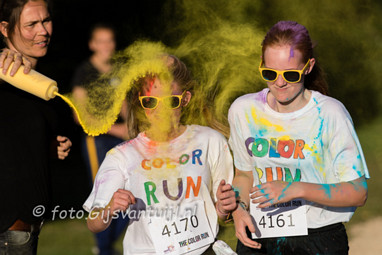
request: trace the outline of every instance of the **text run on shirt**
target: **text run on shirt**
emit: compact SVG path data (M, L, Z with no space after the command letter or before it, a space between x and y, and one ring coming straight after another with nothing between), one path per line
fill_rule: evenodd
M305 144L304 140L300 139L292 140L294 139L285 139L269 138L271 139L249 137L245 141L245 145L249 156L254 157L263 157L268 155L269 158L282 158L305 159L303 151ZM276 179L273 175L272 167L265 167L265 169L261 169L256 166L256 170L259 178L259 181L265 174L267 182L275 180L284 180L288 182L299 181L301 180L301 169L296 169L296 173L293 178L289 168L285 167L276 167Z
M157 169L164 167L170 169L176 168L177 164L182 165L188 164L199 165L203 165L201 160L202 150L196 149L190 154L182 154L177 161L175 161L167 157L165 158L158 157L153 159L146 159L142 160L141 165L143 169L149 171ZM202 181L202 177L198 175L195 181L191 176L187 176L186 183L186 188L185 199L189 198L192 190L194 197L198 196ZM148 181L144 183L145 194L146 192L147 205L151 205L153 201L155 204L160 202L155 194L157 187L155 183L151 181ZM167 180L162 180L163 190L165 196L169 199L175 201L181 198L184 190L182 177L177 179L178 190L178 194L174 196L169 193L168 183Z

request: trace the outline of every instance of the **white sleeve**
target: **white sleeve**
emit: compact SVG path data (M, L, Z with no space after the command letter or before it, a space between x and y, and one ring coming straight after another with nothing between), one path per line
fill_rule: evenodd
M229 123L230 127L230 131L229 144L233 153L234 163L236 168L242 171L252 171L254 164L253 160L248 153L248 151L245 140L243 136L243 130L246 124L245 123L239 114L240 110L238 102L234 102L229 109L228 118Z
M328 127L332 129L332 132L326 132L329 134L327 139L329 140L329 155L332 159L332 166L339 181L350 181L365 176L365 178L369 178L369 174L363 152L359 142L359 140L354 128L352 120L348 112L342 104L338 105L338 109L332 110L335 114L330 119Z
M227 183L232 184L234 170L233 169L233 165L231 153L228 145L226 140L223 135L218 134L220 135L218 140L211 143L212 148L209 149L209 153L212 153L215 160L211 163L212 186L212 192L211 196L215 202L217 201L216 194L220 181L224 179Z
M94 185L91 193L83 205L84 209L89 212L94 208L104 208L110 201L115 191L119 189L123 189L125 185L126 179L123 173L122 169L127 169L122 167L124 163L123 159L122 154L117 152L116 149L112 149L106 156L95 178Z

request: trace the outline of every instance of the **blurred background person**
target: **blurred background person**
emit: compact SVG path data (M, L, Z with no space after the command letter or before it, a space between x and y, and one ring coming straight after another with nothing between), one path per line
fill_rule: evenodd
M109 73L112 69L112 57L116 49L115 30L110 24L104 23L95 23L90 30L88 45L89 49L92 53L90 57L84 61L76 68L72 82L73 90L73 97L79 100L86 100L87 95L92 86L112 86L118 81L112 80L98 79L104 74ZM107 152L115 146L124 141L127 135L126 114L122 110L116 122L111 128L107 134L102 134L98 136L89 136L85 133L81 131L81 148L82 156L87 168L89 176L89 186L92 186L99 167L103 160ZM110 227L104 231L96 234L97 248L93 249L93 253L103 255L113 254L113 244L119 237L126 227L128 222L128 218L119 217L119 219L114 221ZM79 124L76 113L74 114L75 122ZM127 109L124 101L122 109Z
M37 254L38 237L44 217L44 211L48 212L51 200L50 173L51 155L64 160L68 155L72 142L66 137L57 135L59 126L57 117L52 107L45 101L35 96L16 88L2 80L0 80L0 105L2 110L0 114L0 187L1 200L0 211L0 254ZM15 63L11 73L12 75L22 62L27 66L27 73L30 68L35 69L39 58L46 55L52 32L52 22L48 6L48 1L40 0L1 0L0 5L0 31L6 46L0 57L0 68L4 67L3 72L7 71L9 64Z

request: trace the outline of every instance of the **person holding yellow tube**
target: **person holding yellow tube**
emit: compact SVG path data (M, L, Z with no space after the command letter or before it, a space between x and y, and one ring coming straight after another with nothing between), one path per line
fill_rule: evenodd
M57 136L58 122L53 109L43 100L0 80L0 124L0 191L2 202L0 206L1 215L0 220L0 254L36 254L38 237L44 216L33 214L35 208L49 207L51 193L49 185L50 179L49 164L50 156L54 155L61 159L66 159L70 150L71 142L66 136ZM6 47L0 55L0 70L4 75L9 71L12 77L23 63L25 73L30 72L31 68L35 68L39 58L46 55L52 32L52 21L48 9L48 2L43 0L26 0L22 1L10 0L1 0L0 5L0 30Z

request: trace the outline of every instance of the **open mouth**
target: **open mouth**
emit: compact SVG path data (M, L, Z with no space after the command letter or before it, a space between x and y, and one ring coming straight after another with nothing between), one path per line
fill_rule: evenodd
M42 47L46 47L48 44L48 40L46 40L39 42L35 43L35 45Z

